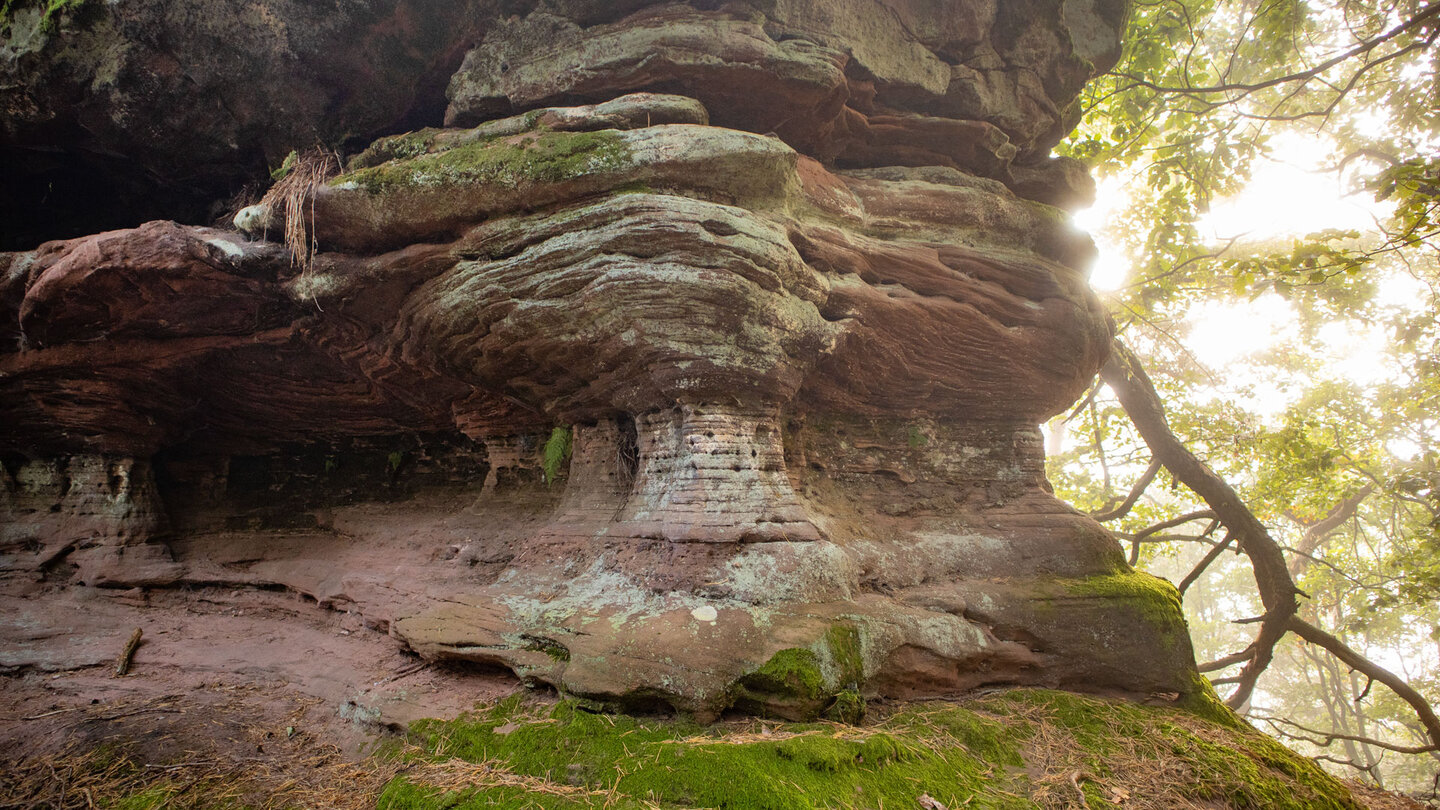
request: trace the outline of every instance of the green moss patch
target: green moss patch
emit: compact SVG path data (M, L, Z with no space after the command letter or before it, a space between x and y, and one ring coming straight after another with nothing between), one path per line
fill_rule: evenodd
M760 692L779 695L791 695L803 698L818 699L824 697L826 686L820 666L819 658L813 651L806 649L786 649L776 653L765 665L744 679L744 683L750 688Z
M332 182L353 184L371 193L381 193L398 188L493 183L512 187L518 184L559 182L588 174L617 170L630 164L630 149L616 131L593 132L537 132L514 137L464 143L440 152L427 152L436 133L428 130L400 137L388 148L398 159L342 175Z
M1242 808L1358 808L1345 789L1313 764L1253 730L1217 725L1182 709L1149 707L1042 690L1017 690L970 701L915 704L866 725L740 721L705 727L690 722L588 713L572 702L546 706L513 699L452 722L424 721L414 726L402 773L386 786L378 805L388 810L442 808L694 807L777 810L824 808L924 807L923 795L949 808L1055 808L1080 806L1080 793L1090 807L1158 808L1201 805ZM804 669L808 661L794 654L784 661Z
M180 760L151 763L113 743L83 753L29 758L0 771L0 796L56 799L57 781L96 808L378 807L387 810L502 808L707 808L777 810L916 808L1073 808L1082 806L1134 810L1188 807L1294 810L1360 810L1345 788L1315 765L1247 726L1218 724L1178 707L1156 707L1032 689L996 693L965 701L933 701L873 710L866 724L827 722L793 723L746 719L705 726L691 721L593 713L575 701L547 702L516 696L452 721L422 721L365 762L354 763L314 740L263 738L264 755L247 746L188 752Z
M807 720L822 716L845 722L856 722L864 716L865 704L858 691L864 679L860 634L857 627L847 622L831 625L813 648L791 648L778 651L763 666L741 678L735 686L734 705L745 712L794 720Z
M349 160L347 164L347 170L356 171L381 165L392 160L409 160L436 151L437 142L445 130L427 127L419 130L398 135L384 137L377 140L360 153Z
M1071 580L1060 580L1067 595L1077 597L1091 597L1125 603L1132 607L1147 624L1156 630L1162 642L1172 647L1188 639L1188 628L1185 623L1181 597L1173 585L1164 579L1137 571L1127 571L1113 574Z
M54 33L63 27L86 25L100 12L104 4L98 0L0 0L0 27L8 26L16 12L24 8L38 8L43 10L39 28L46 33Z
M587 713L567 703L546 711L503 704L490 711L450 723L419 723L414 732L429 761L391 782L380 799L380 808L583 807L688 807L796 809L828 807L912 807L922 793L950 806L960 806L969 797L985 796L979 807L1032 807L1018 794L1007 795L1003 788L1018 777L996 771L957 744L933 744L929 732L913 727L916 717L870 728L833 724L766 725L754 721L703 728L683 721L659 721ZM453 763L456 759L483 767L469 772ZM1004 725L992 720L997 734L1004 734Z

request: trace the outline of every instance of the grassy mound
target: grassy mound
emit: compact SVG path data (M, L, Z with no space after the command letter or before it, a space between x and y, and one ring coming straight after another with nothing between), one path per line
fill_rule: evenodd
M1346 789L1310 762L1240 723L1218 723L1181 709L1148 707L1041 690L1016 690L969 701L916 704L862 727L835 723L780 724L757 720L710 726L589 713L575 704L541 705L513 700L456 721L419 723L412 731L412 745L398 754L409 766L388 783L378 802L386 810L428 810L432 808L637 808L708 807L738 810L810 810L814 808L1204 808L1357 808Z

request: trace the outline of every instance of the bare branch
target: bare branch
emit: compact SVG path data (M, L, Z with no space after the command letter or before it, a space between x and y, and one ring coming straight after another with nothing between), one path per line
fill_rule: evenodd
M1107 499L1111 496L1112 488L1112 480L1101 433L1101 426L1094 398L1088 399L1089 405L1088 409L1092 423L1092 437L1095 450L1103 474L1103 488Z
M1203 573L1233 542L1233 535L1227 533L1223 541L1211 549L1206 555L1176 587L1182 597L1190 585L1194 583Z
M1254 643L1242 651L1196 666L1198 671L1202 673L1217 671L1249 660L1253 654Z
M1197 537L1174 535L1157 535L1158 532L1195 520L1215 516L1208 510L1202 510L1155 524L1131 535L1118 535L1128 538L1131 544L1131 551L1128 561L1131 566L1137 566L1140 548L1143 543L1168 542L1179 539L1191 540L1204 538L1209 531Z
M1142 539L1152 534L1190 522L1203 519L1217 519L1215 511L1208 510L1199 510L1181 515L1152 525L1135 533L1132 539Z
M1328 535L1333 532L1354 516L1362 503L1374 490L1374 484L1367 484L1354 494L1334 506L1326 516L1317 521L1307 524L1297 521L1306 529L1295 551L1297 556L1290 561L1290 570L1292 576L1299 576L1305 569L1311 557Z
M1258 714L1251 712L1247 717L1267 723L1279 733L1293 739L1300 739L1320 747L1327 747L1337 741L1347 741L1358 742L1398 753L1409 754L1420 754L1440 750L1440 746L1435 745L1415 746L1404 746L1369 737L1332 731L1326 731L1310 728L1285 718ZM1293 728L1305 734L1315 736L1309 737L1286 732L1277 727L1277 724Z
M1159 460L1155 458L1137 481L1126 498L1116 508L1090 516L1098 522L1106 522L1122 518L1129 513L1146 489L1153 481L1162 465Z
M1198 535L1167 533L1150 534L1138 537L1118 532L1112 532L1119 540L1140 544L1157 544L1181 542L1194 542L1213 547L1219 545L1219 541L1212 540L1204 533Z
M1202 261L1221 258L1224 254L1231 250L1236 243L1247 234L1242 233L1224 240L1224 245L1217 250L1206 253L1196 255L1177 263L1168 270L1124 286L1122 290L1127 290L1145 286L1175 274L1190 264Z
M1329 652L1342 662L1356 671L1383 683L1413 708L1432 742L1432 747L1425 749L1440 748L1440 720L1427 700L1401 678L1376 664L1350 648L1339 639L1296 616L1292 616L1289 621L1289 629L1306 641L1321 647Z
M1063 420L1066 424L1072 421L1093 402L1103 384L1098 378L1090 388L1087 394Z

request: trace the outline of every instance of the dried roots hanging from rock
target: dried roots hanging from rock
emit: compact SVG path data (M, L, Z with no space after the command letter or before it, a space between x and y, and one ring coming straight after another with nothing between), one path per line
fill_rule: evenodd
M316 189L341 171L341 162L338 154L322 147L314 147L302 152L292 152L282 167L283 175L260 201L259 205L281 216L284 222L283 241L293 266L304 272L310 269L317 247L314 237L314 197Z

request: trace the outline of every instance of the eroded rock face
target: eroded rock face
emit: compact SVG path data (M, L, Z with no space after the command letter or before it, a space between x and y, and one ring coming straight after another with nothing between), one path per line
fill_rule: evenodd
M320 252L302 273L266 235L281 211L246 211L246 234L159 222L0 256L7 341L0 368L9 568L109 585L198 581L287 587L360 614L425 657L493 664L580 696L645 708L659 703L709 716L730 707L797 717L824 711L841 694L928 696L1005 682L1182 695L1196 688L1189 644L1173 588L1128 569L1113 538L1049 494L1037 424L1076 400L1103 362L1112 327L1083 278L1092 246L1053 205L1084 197L1085 172L1047 156L1084 81L1114 57L1125 9L1100 2L774 2L746 3L552 3L493 19L450 83L449 126L380 139L309 195L304 216ZM85 470L68 488L54 481L66 469Z
M211 201L258 181L292 149L367 137L443 106L443 85L469 46L506 3L483 0L352 0L319 4L297 0L238 3L221 0L135 0L54 4L17 0L0 17L0 212L0 249L32 245L40 239L159 217L205 217Z

